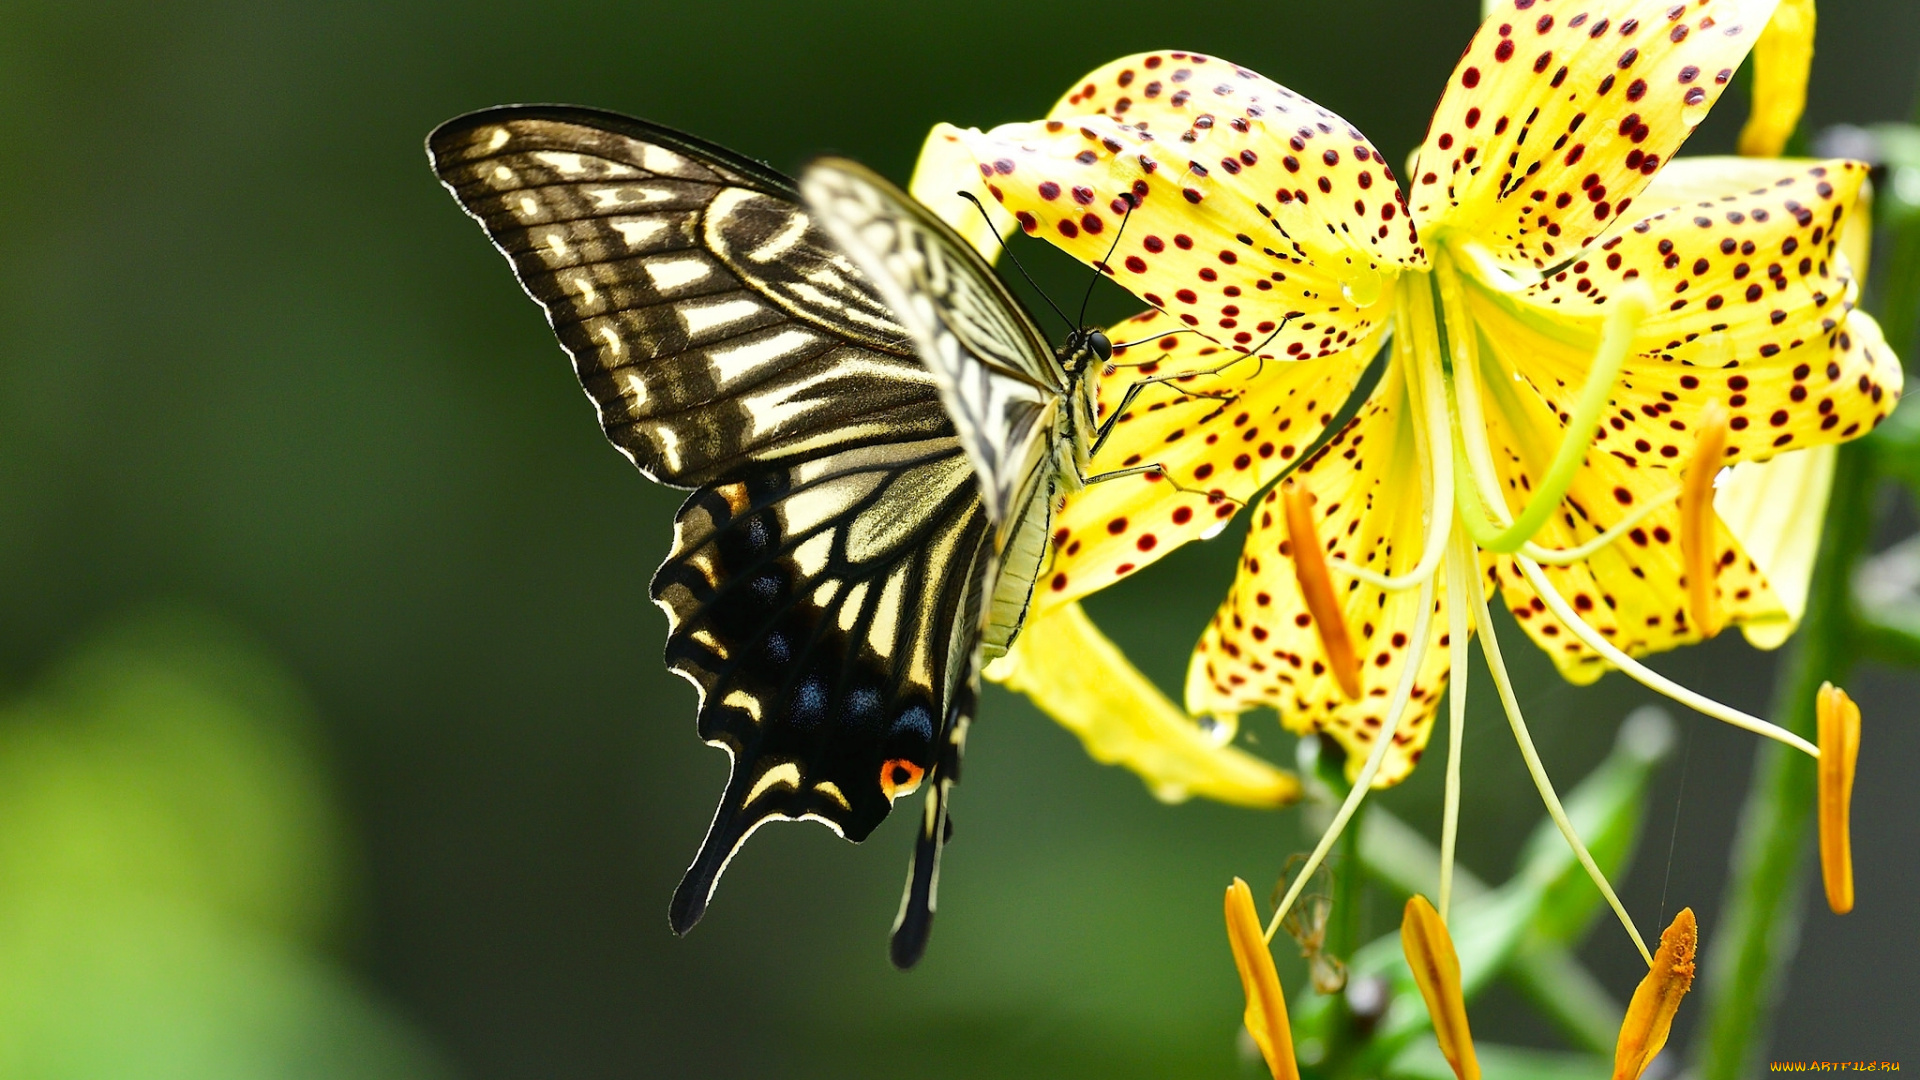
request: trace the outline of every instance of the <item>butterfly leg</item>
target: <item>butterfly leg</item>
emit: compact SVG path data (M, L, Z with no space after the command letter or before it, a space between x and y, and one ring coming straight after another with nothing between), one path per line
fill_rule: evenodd
M1206 496L1210 501L1225 500L1243 506L1247 505L1245 501L1218 491L1191 488L1176 482L1162 464L1154 463L1109 471L1080 478L1083 486L1144 474L1157 474L1177 492Z
M1096 454L1109 436L1120 417L1126 414L1136 396L1148 386L1167 384L1169 379L1188 377L1189 374L1198 375L1216 374L1217 372L1188 373L1162 378L1157 377L1139 380L1128 387L1119 404L1105 420L1099 424L1088 456ZM1238 395L1221 392L1192 392L1177 386L1171 386L1174 391L1189 398L1206 398L1220 401L1222 409L1238 399ZM1226 370L1224 366L1217 370Z
M924 812L911 859L906 885L890 938L890 959L896 967L906 971L917 963L926 949L937 901L940 862L944 847L952 832L949 805L953 786L957 783L974 693L967 693L967 708L957 714L924 803Z

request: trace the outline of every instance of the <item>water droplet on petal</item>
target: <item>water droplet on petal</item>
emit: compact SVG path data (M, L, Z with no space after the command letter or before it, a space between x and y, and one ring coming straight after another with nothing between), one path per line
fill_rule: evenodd
M1378 302L1383 290L1382 274L1370 267L1349 268L1348 273L1341 276L1341 292L1343 297L1356 308L1367 308Z
M1207 713L1197 717L1197 724L1203 734L1213 746L1224 746L1230 743L1237 735L1239 720L1238 714L1226 715Z

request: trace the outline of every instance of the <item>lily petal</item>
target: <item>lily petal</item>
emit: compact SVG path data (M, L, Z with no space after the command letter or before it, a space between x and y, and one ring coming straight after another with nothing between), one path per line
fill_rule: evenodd
M1660 302L1642 327L1636 350L1665 363L1640 365L1625 378L1638 388L1640 375L1662 367L1734 368L1724 392L1744 394L1744 400L1728 400L1736 443L1745 443L1750 455L1765 456L1784 446L1829 441L1813 434L1833 411L1820 411L1814 391L1847 374L1817 377L1849 316L1855 281L1854 267L1836 248L1840 232L1865 180L1866 168L1856 161L1754 162L1741 159L1699 159L1674 164L1644 199L1650 213L1602 244L1601 249L1526 291L1518 301L1536 321L1576 322L1604 311L1617 284L1631 276L1650 286ZM1652 427L1665 431L1672 419L1691 423L1694 405L1682 400L1672 415L1661 414ZM1751 419L1767 437L1759 443L1738 434ZM1672 372L1653 390L1687 391ZM1742 385L1778 379L1776 391L1731 386L1736 378ZM1860 408L1863 420L1881 411L1870 395ZM1826 432L1854 421L1851 417L1827 423ZM1797 378L1784 377L1804 363L1810 370ZM1723 392L1704 377L1703 394ZM1788 418L1778 425L1770 418L1783 408ZM1701 394L1681 393L1683 399L1701 400Z
M1391 283L1400 268L1424 264L1390 168L1359 132L1330 112L1241 67L1191 54L1148 54L1104 67L1084 82L1117 87L1132 63L1139 96L1128 110L959 133L976 166L954 179L965 185L984 178L990 194L1031 234L1043 237L1090 265L1097 265L1146 302L1223 344L1284 360L1334 355L1370 335L1388 316ZM1120 107L1103 96L1082 102L1085 108Z
M1244 1022L1267 1063L1274 1080L1298 1080L1299 1075L1284 998L1270 951L1254 905L1250 888L1244 880L1236 877L1226 892L1225 913L1230 945L1247 1002Z
M1138 774L1158 799L1175 803L1196 795L1226 803L1264 809L1296 802L1302 791L1297 777L1233 746L1214 740L1141 674L1075 603L1032 616L1013 650L987 667L986 676L1030 697L1042 710L1081 739L1090 757L1104 764L1119 764Z
M1227 598L1203 635L1190 662L1186 694L1189 711L1231 715L1259 705L1275 707L1289 731L1329 733L1347 751L1350 780L1370 752L1392 689L1403 673L1419 611L1418 590L1386 591L1351 577L1335 576L1341 610L1362 660L1360 698L1350 702L1331 669L1295 571L1288 529L1277 491L1268 491L1254 511L1238 574ZM1421 498L1407 493L1408 478L1421 475L1400 367L1391 364L1357 417L1294 472L1294 480L1314 494L1315 529L1332 557L1387 575L1408 573L1421 559L1423 529ZM1407 710L1374 783L1386 787L1405 777L1422 754L1449 670L1447 619L1436 616ZM1451 600L1438 590L1437 612Z
M1631 999L1617 1042L1614 1080L1638 1080L1667 1042L1675 1014L1694 977L1698 937L1696 920L1690 908L1682 909L1664 932L1651 967Z
M1754 82L1751 112L1738 140L1739 153L1746 156L1771 157L1779 155L1797 126L1804 110L1817 21L1814 0L1781 0L1755 47L1753 58Z
M958 128L943 123L934 125L924 143L909 184L909 193L954 229L992 264L1000 255L999 236L1009 236L1017 226L1012 216L992 199ZM978 207L960 195L963 190L981 201Z
M1467 300L1494 354L1549 405L1581 386L1612 286L1633 273L1669 300L1643 323L1596 448L1637 463L1676 469L1687 460L1700 410L1710 398L1722 401L1731 413L1728 461L1766 458L1786 449L1844 440L1870 428L1890 412L1902 386L1900 367L1864 314L1850 309L1856 288L1851 267L1834 248L1834 231L1863 175L1857 162L1749 163L1725 171L1717 186L1753 183L1757 166L1770 165L1773 181L1763 187L1657 211L1549 280L1516 293L1485 276L1468 275ZM1707 189L1709 165L1678 177L1689 196Z
M1762 649L1775 649L1791 635L1803 613L1837 458L1837 445L1829 444L1782 454L1766 462L1740 462L1715 489L1713 507L1718 516L1765 577L1781 607L1780 616L1750 616L1741 628L1749 644Z
M1598 239L1627 209L1715 103L1773 11L1777 0L1713 0L1685 5L1663 0L1626 0L1555 12L1528 0L1507 0L1484 23L1454 71L1415 163L1410 200L1422 235L1443 227L1472 235L1504 263L1540 269L1576 254Z
M1033 597L1036 613L1095 591L1155 561L1181 545L1219 531L1244 502L1299 460L1348 396L1378 347L1377 339L1324 361L1307 364L1262 363L1248 358L1216 375L1199 375L1144 387L1135 397L1092 462L1096 473L1158 463L1172 482L1152 472L1095 483L1070 496L1055 520L1053 557ZM1149 312L1108 329L1110 341L1143 343L1115 350L1113 360L1117 367L1100 384L1100 416L1109 416L1138 381L1178 372L1206 371L1239 356L1192 332L1158 337L1183 325L1164 313Z

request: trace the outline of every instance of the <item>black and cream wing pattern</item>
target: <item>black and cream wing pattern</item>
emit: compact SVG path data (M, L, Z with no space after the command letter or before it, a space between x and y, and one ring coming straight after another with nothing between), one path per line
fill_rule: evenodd
M802 173L801 188L829 234L870 275L884 299L913 336L985 487L990 515L999 524L1020 511L1051 452L1056 403L1066 389L1066 377L1041 332L982 258L929 210L860 163L831 157L816 160Z
M543 307L610 439L650 479L694 490L677 515L672 551L652 579L652 596L669 618L666 663L699 689L699 734L729 752L733 769L707 836L672 901L671 925L682 934L699 919L727 862L753 830L770 820L817 819L854 842L865 838L905 792L932 783L893 947L895 962L910 965L925 945L950 787L977 689L974 660L996 556L992 521L937 384L876 289L807 214L792 181L753 161L672 130L595 109L504 106L454 119L428 137L429 156L440 179L510 261L525 290Z

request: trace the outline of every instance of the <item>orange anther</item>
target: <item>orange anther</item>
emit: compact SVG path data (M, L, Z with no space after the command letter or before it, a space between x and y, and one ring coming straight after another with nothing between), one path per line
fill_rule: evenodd
M1850 840L1850 802L1859 745L1861 717L1859 708L1842 689L1824 682L1816 698L1817 738L1820 751L1818 774L1819 842L1823 881L1830 908L1836 915L1851 912L1854 901Z
M1663 933L1651 967L1633 995L1617 1043L1614 1080L1637 1080L1666 1043L1680 1002L1689 989L1694 975L1698 938L1697 925L1691 908L1682 909Z
M1281 485L1290 548L1297 581L1320 640L1329 668L1347 699L1356 701L1361 695L1360 664L1333 586L1323 549L1313 524L1311 513L1312 494L1290 478Z
M1435 909L1424 897L1416 894L1406 904L1401 931L1403 949L1419 990L1426 1003L1440 1049L1460 1080L1479 1080L1480 1073L1467 1020L1459 963L1450 935Z
M1225 914L1231 949L1247 1001L1244 1022L1269 1066L1274 1080L1298 1080L1299 1074L1294 1054L1286 1006L1274 963L1248 885L1237 876L1226 891Z
M1715 551L1717 517L1713 507L1713 481L1723 464L1727 437L1728 413L1718 400L1707 403L1698 422L1695 448L1684 473L1680 507L1680 532L1687 581L1689 614L1702 638L1712 638L1722 627L1715 592L1718 566Z

